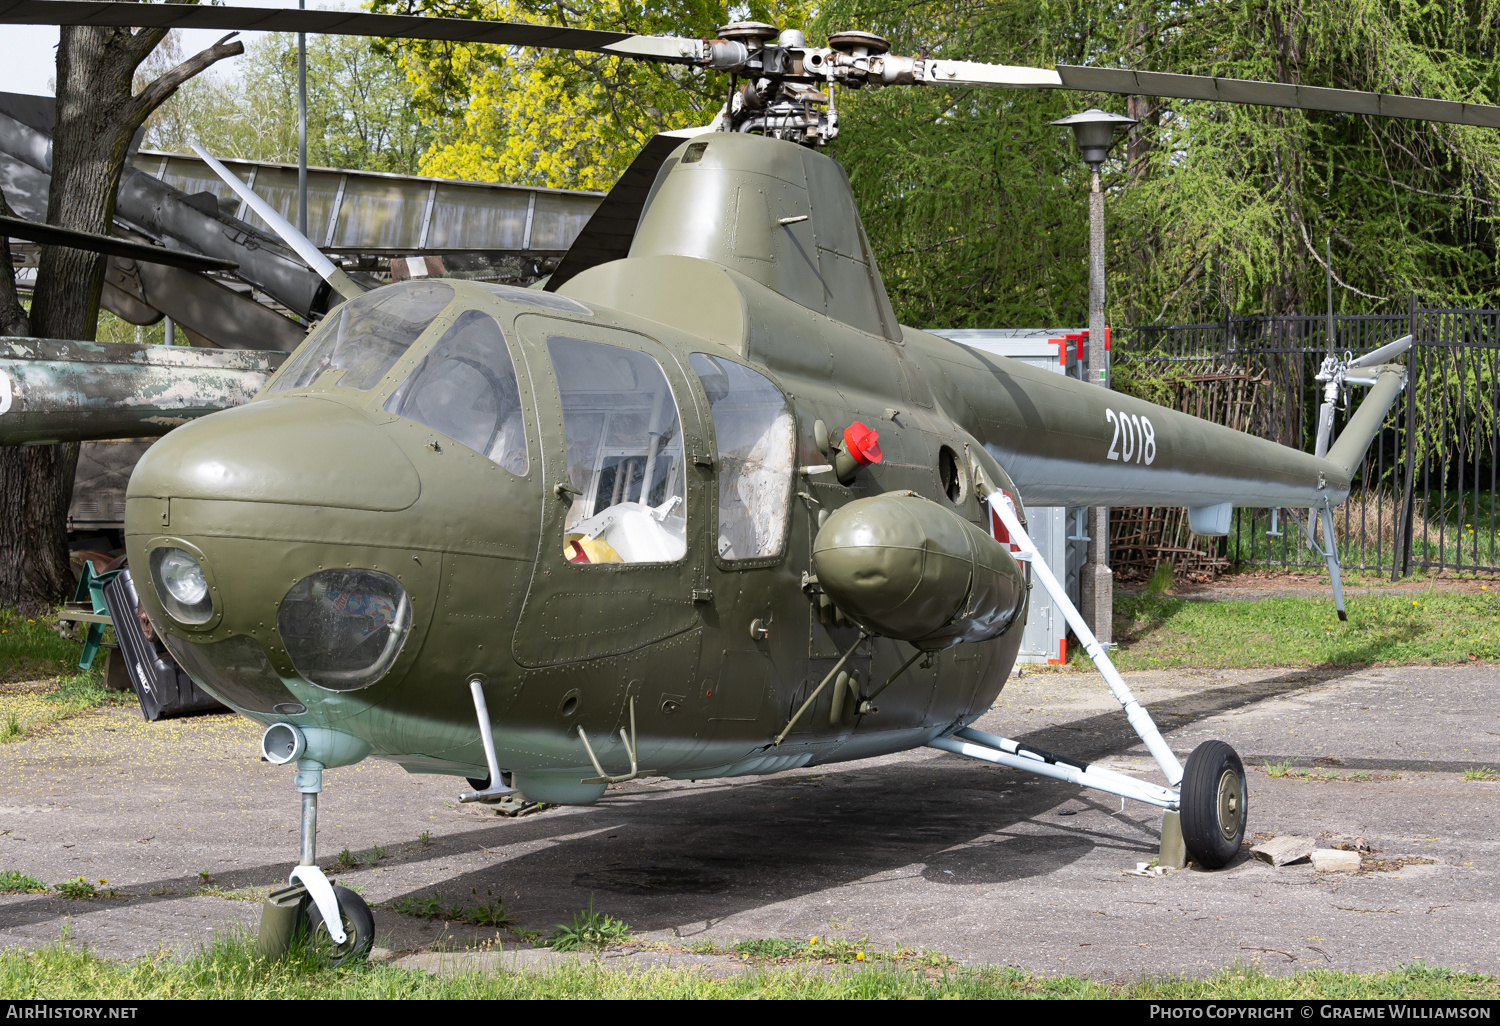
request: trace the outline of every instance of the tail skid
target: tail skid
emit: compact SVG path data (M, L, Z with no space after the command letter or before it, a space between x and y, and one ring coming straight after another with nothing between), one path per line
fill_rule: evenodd
M1409 334L1359 358L1327 358L1315 379L1325 384L1325 398L1319 412L1315 454L1332 462L1352 477L1382 425L1391 405L1404 389L1407 379L1405 367L1389 362L1402 355L1412 344L1413 336ZM1309 547L1323 558L1328 568L1339 621L1347 621L1331 507L1326 502L1321 509L1310 508L1306 521L1297 510L1287 510L1302 531ZM1342 395L1347 402L1347 385L1373 386L1371 392L1359 406L1336 441L1330 446L1334 412ZM1323 541L1320 545L1312 524L1320 515L1322 519Z

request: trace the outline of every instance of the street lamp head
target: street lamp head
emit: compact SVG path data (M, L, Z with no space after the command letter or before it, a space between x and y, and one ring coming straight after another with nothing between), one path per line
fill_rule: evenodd
M1138 124L1136 120L1126 116L1109 113L1096 108L1051 122L1054 125L1064 125L1072 128L1084 162L1096 169L1103 161L1114 140L1117 131Z

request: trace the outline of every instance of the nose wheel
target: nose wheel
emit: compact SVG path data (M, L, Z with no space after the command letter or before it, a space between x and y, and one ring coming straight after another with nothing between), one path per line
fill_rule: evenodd
M292 871L289 885L271 892L264 903L257 940L257 954L266 959L284 959L298 937L327 964L336 966L367 958L374 941L374 917L367 903L357 892L330 883L315 862L317 801L321 788L321 764L311 760L300 760L295 783L302 797L301 854L299 865Z
M312 928L309 938L310 946L330 965L335 966L364 959L372 948L374 936L374 919L371 909L359 894L341 885L333 888L345 937L344 942L337 942L331 937L326 923L315 908L308 908L305 913L310 915Z
M1216 869L1226 865L1238 852L1244 838L1248 811L1248 792L1245 772L1241 760L1232 747L1220 740L1203 742L1191 754L1185 764L1180 793L1181 828L1186 849L1191 859L1203 868Z

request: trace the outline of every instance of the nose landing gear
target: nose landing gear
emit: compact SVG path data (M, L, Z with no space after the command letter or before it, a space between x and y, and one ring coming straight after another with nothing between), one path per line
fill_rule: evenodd
M358 893L330 882L315 862L317 805L322 786L322 765L314 760L299 760L295 782L302 799L301 850L299 865L290 872L288 886L272 892L264 904L257 940L257 953L266 959L284 958L299 939L331 966L366 958L374 941L374 919L369 906Z

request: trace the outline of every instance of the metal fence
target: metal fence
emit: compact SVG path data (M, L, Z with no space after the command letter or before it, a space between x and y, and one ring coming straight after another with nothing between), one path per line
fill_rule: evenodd
M1137 390L1150 389L1156 401L1306 451L1312 451L1322 390L1313 378L1328 350L1331 329L1336 352L1361 355L1411 332L1415 344L1406 358L1410 374L1407 392L1395 403L1357 476L1348 501L1336 512L1335 533L1343 565L1401 576L1416 568L1500 572L1500 529L1494 499L1500 443L1500 310L1426 309L1412 304L1404 315L1235 317L1208 324L1135 327L1117 334L1116 360ZM1152 539L1160 552L1178 551L1186 544L1202 553L1202 566L1227 563L1312 568L1322 564L1283 515L1272 534L1271 510L1241 509L1226 539L1188 539L1185 535ZM1175 522L1159 514L1135 510L1112 533L1112 562L1149 567L1153 550L1143 541L1141 524ZM1353 388L1347 408L1337 411L1335 432L1340 431L1366 390Z

